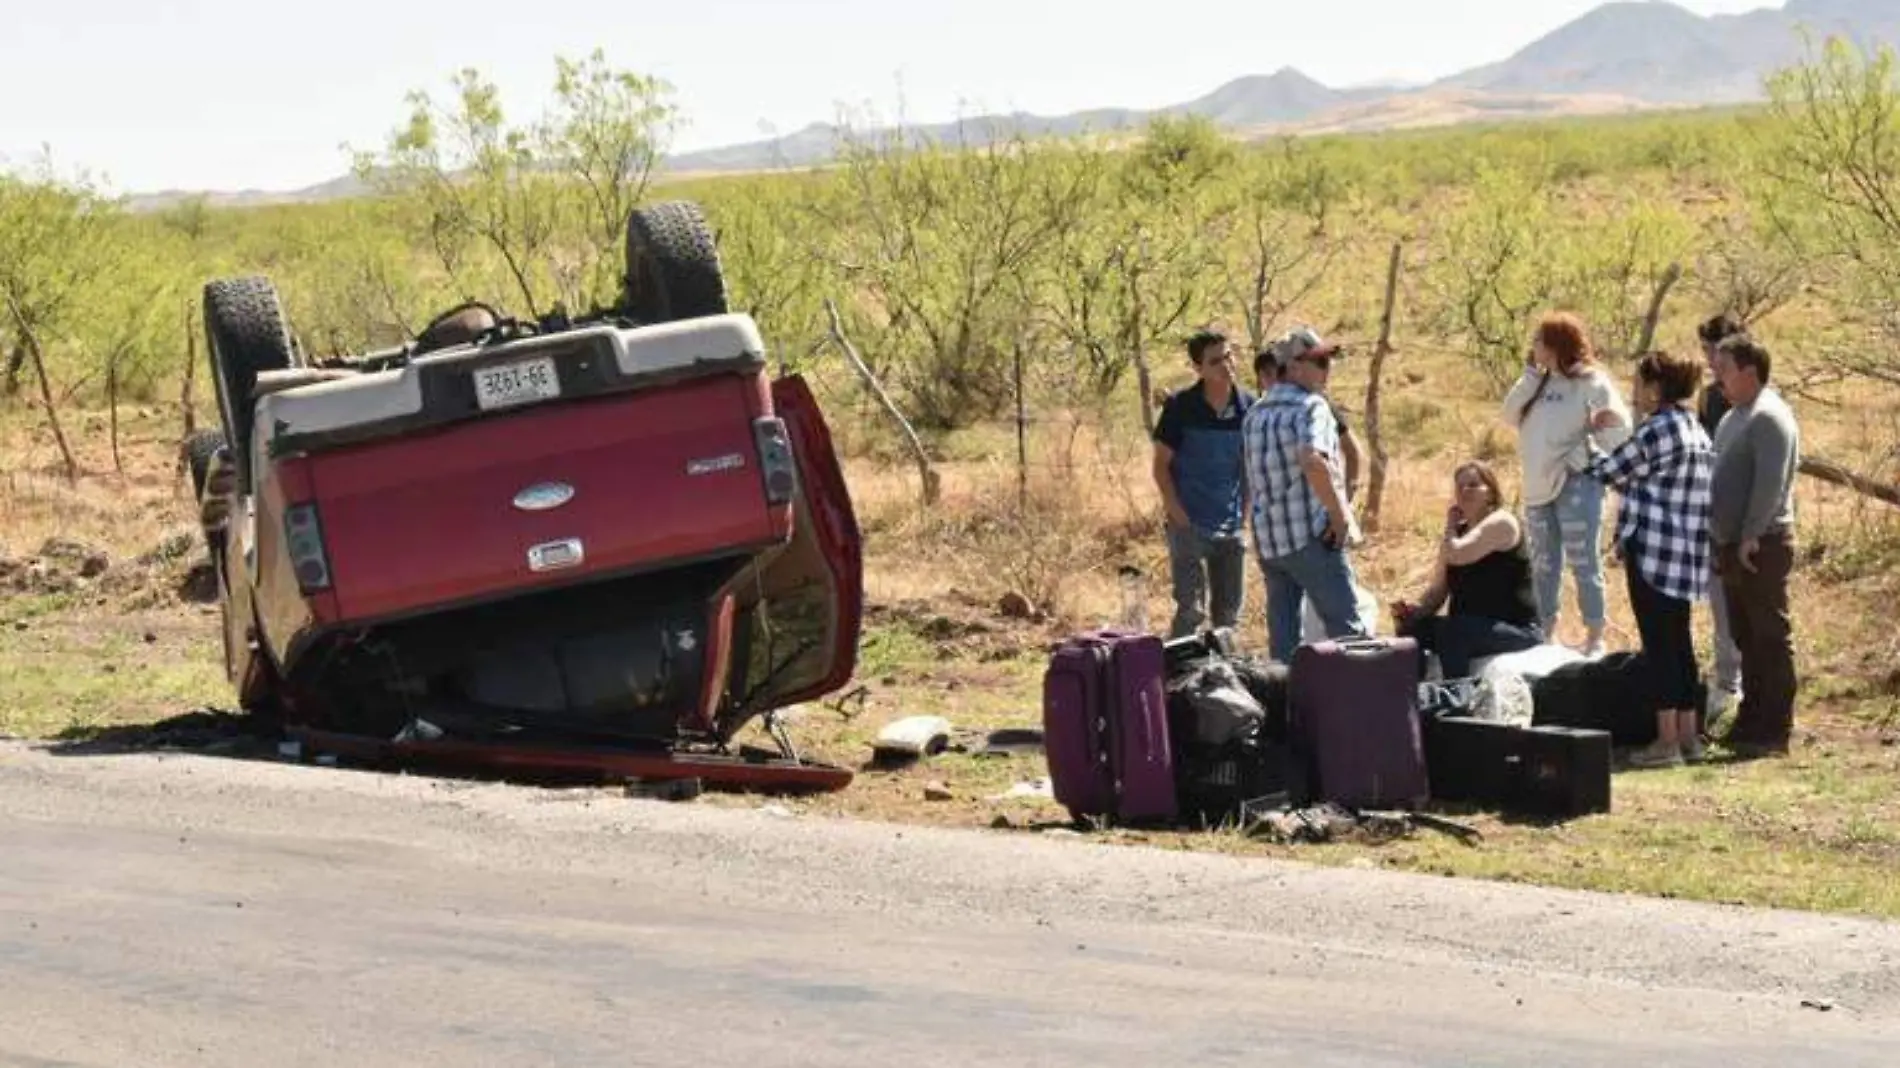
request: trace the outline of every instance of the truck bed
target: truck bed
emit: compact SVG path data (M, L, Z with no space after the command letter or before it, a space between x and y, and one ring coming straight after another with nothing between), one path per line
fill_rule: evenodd
M773 411L755 334L742 316L634 330L600 328L509 345L496 352L450 352L420 359L411 367L288 391L259 400L260 425L270 428L270 456L315 503L332 578L336 623L383 621L559 586L754 551L787 541L791 533L792 505L768 501L754 425ZM490 368L512 369L543 360L538 373L554 373L559 394L484 409L476 399L477 375Z

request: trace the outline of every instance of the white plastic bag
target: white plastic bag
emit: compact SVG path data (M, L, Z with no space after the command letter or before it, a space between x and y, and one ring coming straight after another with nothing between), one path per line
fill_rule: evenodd
M1581 653L1562 645L1546 643L1528 649L1492 657L1475 659L1471 665L1474 676L1482 676L1494 669L1510 673L1527 680L1542 678L1562 666L1585 659Z
M1376 597L1362 586L1355 584L1355 595L1361 620L1365 627L1367 636L1379 636L1379 605ZM1311 596L1305 597L1302 642L1313 643L1325 640L1327 636L1325 625L1317 610Z
M1534 699L1529 681L1523 676L1508 670L1499 670L1492 666L1479 675L1473 698L1473 713L1475 717L1514 726L1530 726L1534 716Z

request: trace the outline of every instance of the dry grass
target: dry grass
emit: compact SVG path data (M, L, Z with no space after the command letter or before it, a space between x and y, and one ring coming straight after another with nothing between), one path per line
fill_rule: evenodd
M125 473L116 470L111 450L108 417L102 413L68 414L66 430L83 476L69 484L57 446L36 409L15 401L12 407L0 407L0 556L32 553L49 538L69 538L104 550L118 558L131 558L150 550L171 533L194 526L188 479L176 473L176 445L181 435L175 414L150 407L122 410L119 451Z
M937 509L922 511L912 468L874 453L850 459L850 479L866 532L869 588L874 601L924 600L955 588L992 605L1012 591L1023 593L1062 623L1089 624L1119 615L1118 567L1133 564L1148 575L1149 619L1171 615L1160 513L1149 470L1149 452L1132 420L1083 422L1058 414L1030 438L1027 499L1019 504L1015 443L1006 428L981 427L940 443L944 498ZM1454 360L1440 356L1417 368L1401 363L1387 387L1389 464L1383 523L1354 560L1362 581L1383 603L1417 593L1429 574L1453 467L1470 456L1492 461L1509 496L1516 493L1515 446L1509 431L1499 427L1485 387ZM1900 561L1900 511L1806 478L1797 492L1805 565L1795 579L1794 600L1805 668L1829 676L1862 651L1884 657L1894 644L1876 613L1892 588L1886 577ZM1892 405L1882 396L1863 396L1805 427L1806 445L1880 476L1878 442L1895 440ZM1633 646L1637 635L1618 571L1607 573L1612 639ZM1363 394L1363 369L1347 363L1334 390L1351 409ZM1249 584L1249 637L1264 645L1263 588ZM1581 642L1573 591L1566 580L1566 616L1559 637ZM1614 494L1605 526L1613 525Z
M1084 626L1120 615L1117 567L1130 563L1148 574L1148 618L1161 621L1171 614L1160 520L1144 458L1106 472L1106 481L1068 489L1032 482L1028 507L1019 512L1011 481L964 464L945 464L946 499L926 515L917 506L914 482L883 468L853 466L851 480L865 520L869 593L875 603L936 599L954 589L992 606L1013 590L1054 609L1057 622ZM1900 563L1900 513L1835 488L1804 479L1798 490L1804 563L1794 579L1792 598L1803 672L1823 688L1892 662L1896 639L1883 614L1896 590L1894 563ZM1461 456L1475 454L1488 431L1476 422L1453 423L1471 445L1446 445L1429 458L1402 455L1391 463L1384 522L1354 560L1362 581L1383 603L1415 594L1429 575L1437 526L1449 495L1449 471ZM1612 644L1634 647L1637 631L1613 560L1607 581ZM1263 589L1250 583L1244 638L1265 645ZM1560 640L1580 641L1583 635L1572 608L1560 630ZM1506 456L1498 466L1508 493L1513 491L1512 461ZM1698 608L1697 632L1706 632L1705 608Z

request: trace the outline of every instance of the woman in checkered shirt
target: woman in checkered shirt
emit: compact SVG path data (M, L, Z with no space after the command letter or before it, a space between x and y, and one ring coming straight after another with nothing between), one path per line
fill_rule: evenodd
M1631 606L1637 621L1658 728L1657 741L1631 756L1634 767L1663 767L1701 759L1702 749L1697 722L1699 670L1691 638L1691 604L1707 595L1713 453L1711 440L1690 409L1702 376L1702 362L1694 358L1656 352L1641 357L1636 372L1636 408L1647 415L1629 440L1609 454L1590 444L1589 474L1620 491L1623 498L1614 542L1626 575Z

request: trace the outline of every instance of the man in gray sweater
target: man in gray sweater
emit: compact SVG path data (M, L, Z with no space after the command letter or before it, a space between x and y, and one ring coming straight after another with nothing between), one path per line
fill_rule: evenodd
M1768 386L1772 360L1767 349L1745 335L1725 339L1717 348L1713 368L1732 410L1722 417L1714 439L1716 457L1713 475L1711 531L1730 624L1742 660L1742 701L1734 723L1722 742L1741 758L1786 754L1792 730L1797 685L1787 587L1793 561L1794 489L1799 459L1799 431L1793 413L1779 393Z

